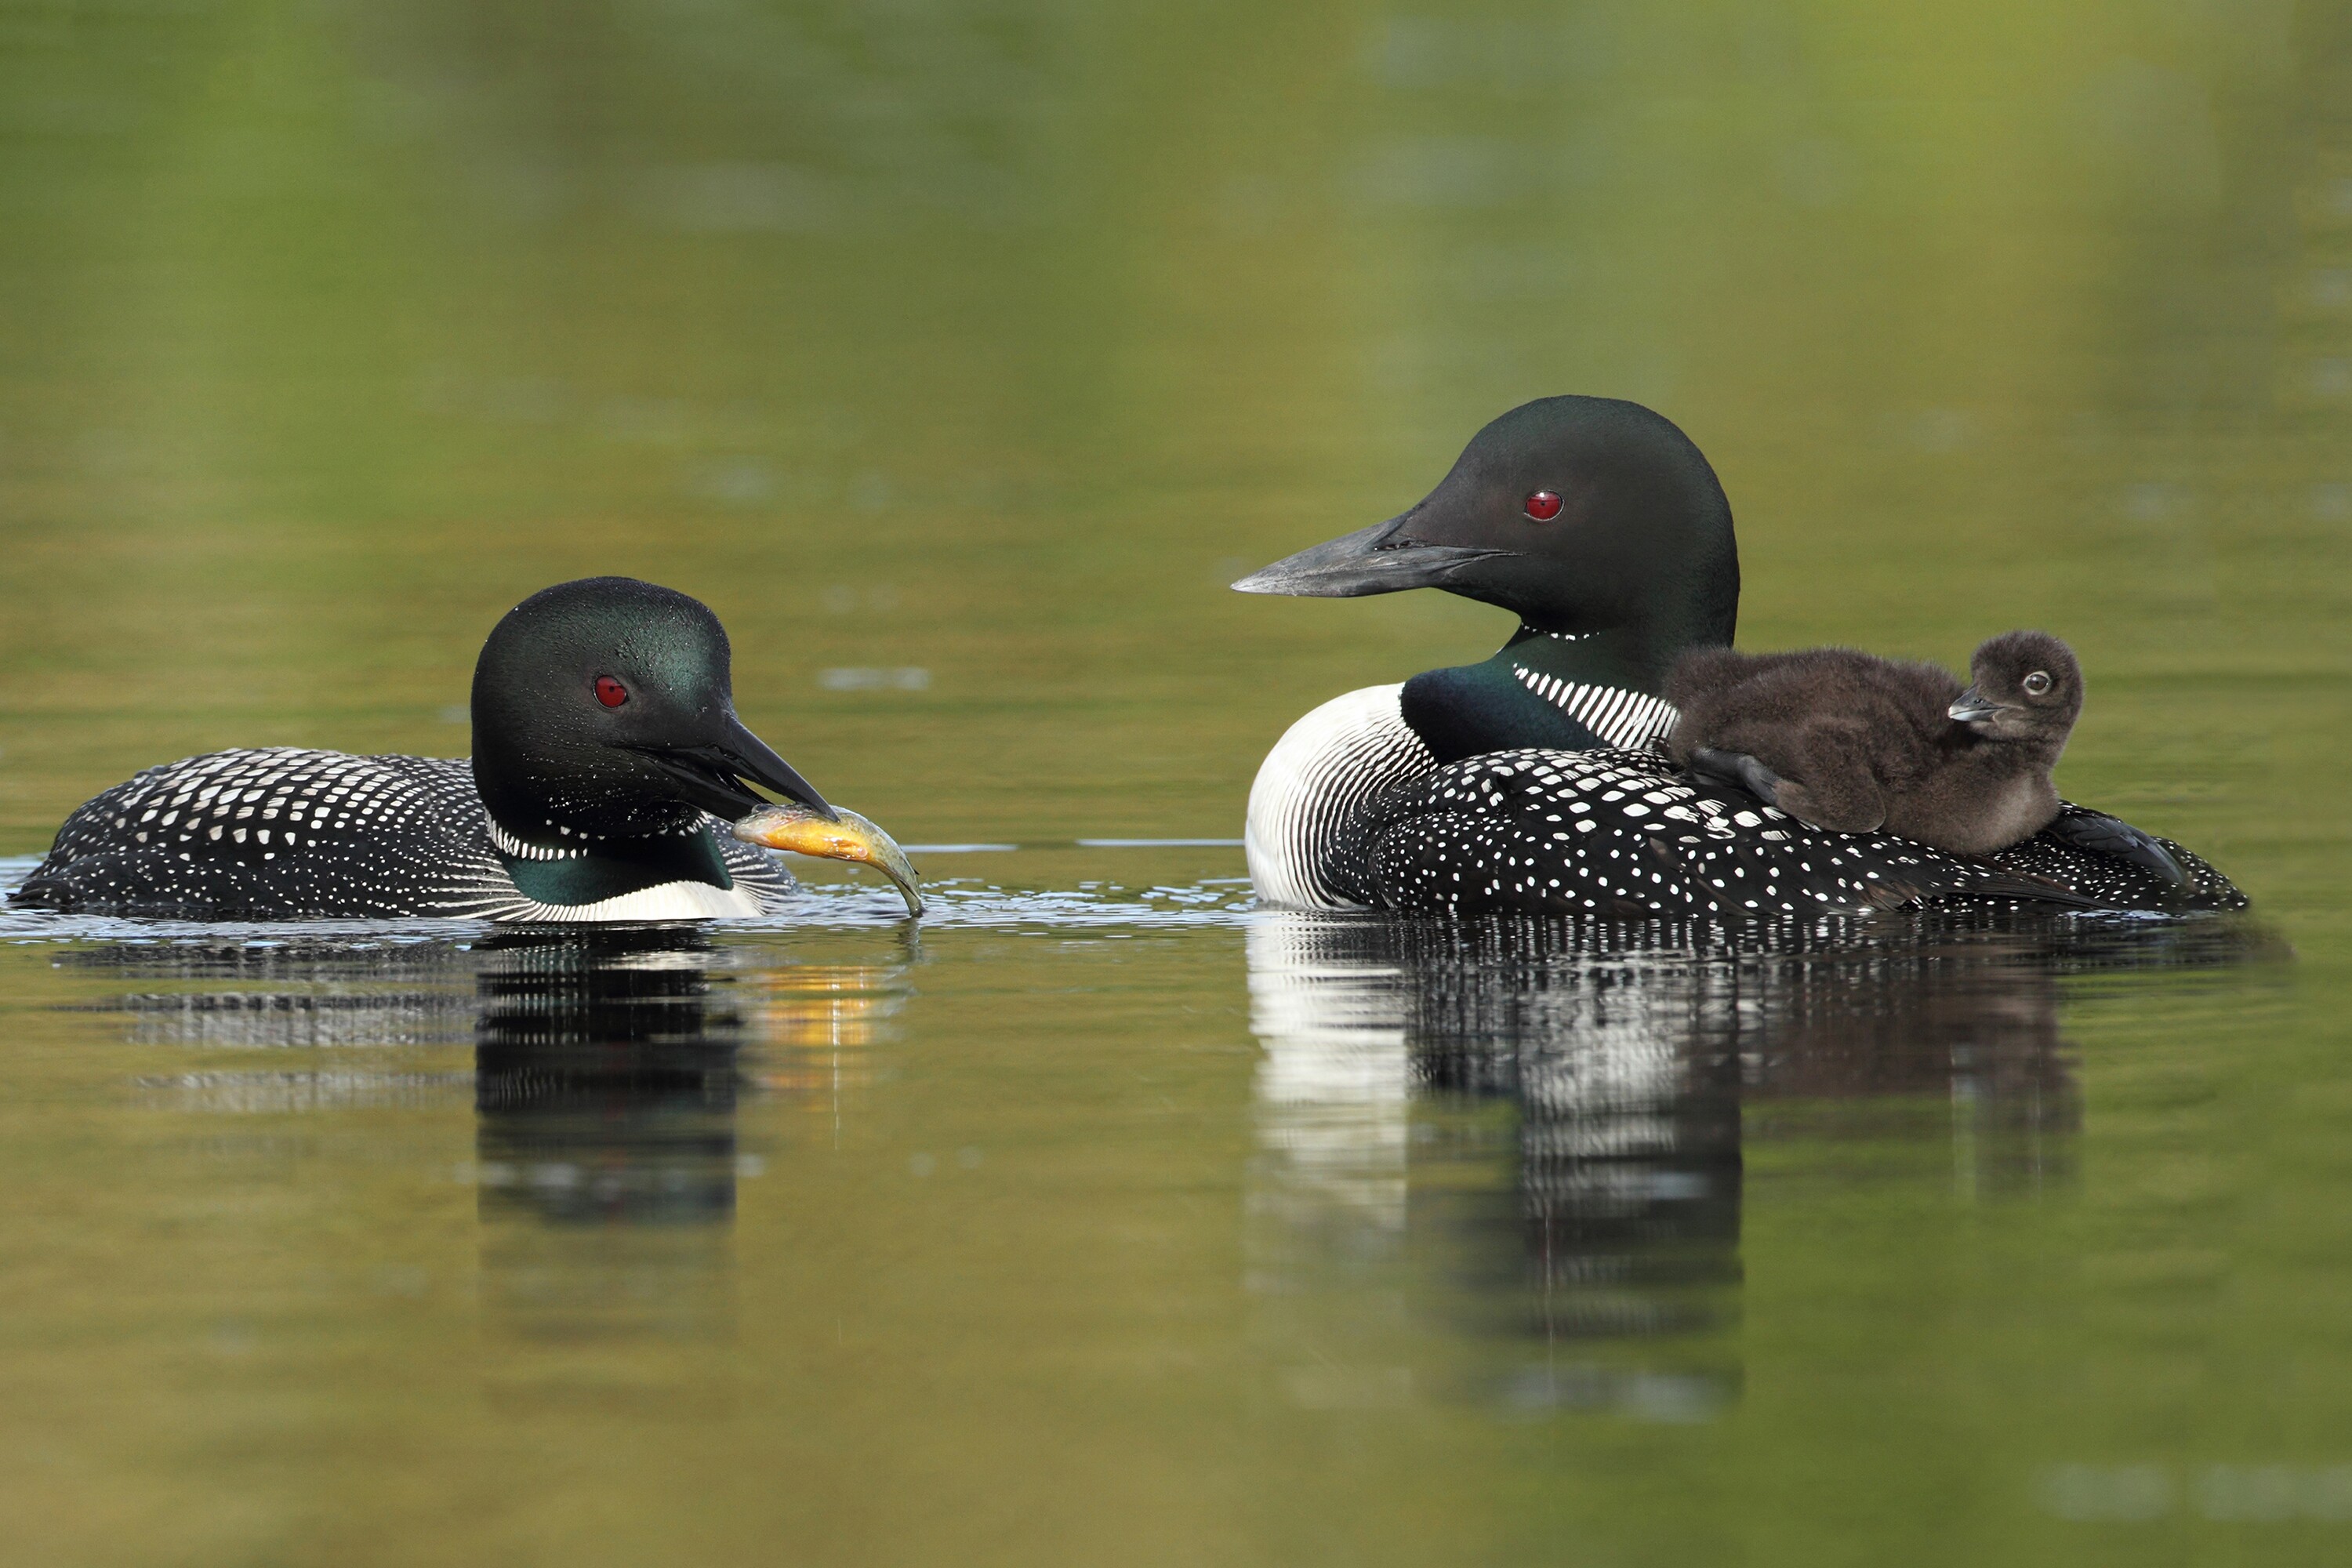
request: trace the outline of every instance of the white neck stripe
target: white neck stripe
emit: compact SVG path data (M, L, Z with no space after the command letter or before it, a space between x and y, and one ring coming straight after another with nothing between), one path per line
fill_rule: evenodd
M516 837L502 827L493 816L488 819L488 835L493 844L503 853L520 858L541 860L569 859L584 857L588 852L585 848L559 848L536 846Z
M1680 716L1677 710L1662 700L1622 688L1573 682L1558 676L1548 675L1514 663L1514 674L1527 689L1576 720L1611 747L1635 749L1667 732Z

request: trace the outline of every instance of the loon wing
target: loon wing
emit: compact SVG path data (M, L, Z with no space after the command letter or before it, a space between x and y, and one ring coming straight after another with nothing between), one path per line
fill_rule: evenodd
M474 901L513 890L490 850L469 767L463 760L361 755L296 748L257 748L213 752L149 769L84 804L67 819L44 863L15 894L19 903L78 912L196 920L467 914Z
M733 840L714 817L719 849L737 888L727 891L696 886L579 909L539 905L520 892L490 840L488 821L467 760L347 753L295 748L259 748L208 753L147 770L84 804L67 819L45 861L13 896L17 904L81 913L199 921L325 918L466 918L507 921L663 919L775 911L790 899L794 880L773 854Z
M1391 789L1354 815L1336 839L1328 876L1344 898L1375 907L1477 912L1783 917L1959 902L2023 902L2069 909L2179 909L2177 891L2131 862L2084 851L2050 834L1989 858L1949 853L1885 833L1845 834L1812 827L1729 786L1694 778L1653 752L1501 752L1465 760ZM2200 882L2202 908L2235 908L2244 900L2202 862L2172 846Z

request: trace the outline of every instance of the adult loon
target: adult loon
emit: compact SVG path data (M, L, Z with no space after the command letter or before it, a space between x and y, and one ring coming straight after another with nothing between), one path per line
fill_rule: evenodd
M780 910L795 881L759 842L884 865L917 908L903 858L878 829L833 807L734 714L729 639L716 616L688 595L633 579L604 576L562 584L531 595L501 618L482 649L472 683L472 760L273 748L224 751L151 768L77 808L13 902L66 911L191 920L444 917L500 921L613 921L757 915ZM792 834L749 783L787 796L794 816L823 821L824 832ZM740 819L773 831L742 836L722 831Z
M2198 858L2105 815L2068 805L2042 833L1990 858L1947 853L1885 833L1847 834L1811 827L1729 784L1682 773L1657 747L1678 716L1661 696L1668 669L1685 650L1732 643L1740 583L1731 510L1712 468L1682 430L1647 407L1614 399L1560 395L1519 405L1480 430L1434 490L1405 513L1295 554L1233 584L1246 593L1348 597L1433 586L1513 611L1520 626L1492 658L1332 699L1295 723L1263 762L1250 795L1244 844L1259 899L1283 907L1431 909L1456 911L1771 916L1987 900L2083 908L2242 908L2243 896Z

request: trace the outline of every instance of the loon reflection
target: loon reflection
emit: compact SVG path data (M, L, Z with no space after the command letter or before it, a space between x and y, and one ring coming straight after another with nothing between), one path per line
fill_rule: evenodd
M749 1092L773 1093L800 1103L837 1095L877 1020L898 1004L898 965L797 963L777 952L717 945L700 927L667 926L550 929L501 933L481 943L476 1043L478 1170L486 1287L510 1326L530 1338L551 1339L627 1332L721 1339L732 1332L730 1226L741 1177L762 1163L739 1147L738 1104Z
M102 943L60 950L50 960L59 969L142 986L70 1006L127 1016L129 1042L269 1053L268 1065L217 1065L200 1058L186 1071L145 1074L134 1081L151 1103L181 1110L253 1114L383 1108L419 1110L463 1104L471 1075L418 1062L411 1048L450 1047L469 1039L472 1017L471 954L452 942L299 937L262 940L209 938Z
M754 1093L838 1121L840 1096L863 1078L865 1047L904 997L905 951L882 963L811 963L802 948L716 944L699 926L604 926L504 930L472 942L329 937L110 943L60 952L54 963L139 985L82 1006L127 1015L132 1041L273 1056L142 1078L142 1089L174 1110L250 1114L457 1108L471 1089L475 1157L463 1167L477 1185L482 1296L493 1322L524 1341L566 1342L634 1335L724 1340L732 1331L733 1269L730 1234L740 1181L763 1163L741 1148L738 1108ZM449 1070L446 1052L471 1041L473 1072Z
M733 1331L733 1270L727 1227L736 1207L739 1066L744 1024L712 967L719 954L698 928L583 927L502 932L479 943L475 1055L477 1166L485 1308L509 1333L538 1342L649 1335L691 1340L729 1338Z
M492 938L481 943L476 1043L477 1168L485 1220L520 1214L551 1224L704 1225L726 1221L735 1205L737 1166L735 1116L743 1020L712 984L713 946L699 930L645 927L528 931Z
M1790 928L1442 921L1268 913L1247 941L1254 1027L1262 1044L1249 1280L1294 1402L1337 1407L1413 1399L1433 1376L1524 1410L1598 1406L1657 1420L1702 1419L1737 1395L1744 1142L1859 1131L1950 1141L1956 1179L1971 1197L1992 1198L2069 1181L2081 1101L2059 1026L2062 976L2090 968L2221 963L2252 951L2254 938L2221 922L2152 926L1994 915L1835 921ZM1435 1340L1406 1331L1433 1314L1453 1320L1486 1350L1464 1368L1412 1364Z

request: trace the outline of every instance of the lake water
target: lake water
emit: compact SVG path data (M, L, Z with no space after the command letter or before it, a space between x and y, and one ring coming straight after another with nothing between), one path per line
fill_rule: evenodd
M822 867L792 921L577 933L448 926L192 927L0 914L0 1506L27 1563L2303 1563L2352 1551L2352 858L2346 833L2352 638L2352 11L2255 3L1905 14L1886 7L812 5L87 2L0 16L0 887L21 879L72 805L143 765L229 743L460 753L471 659L499 612L550 581L624 571L696 593L730 625L744 717L820 788L919 846L936 910L910 928L887 888ZM1635 396L1675 417L1717 464L1740 521L1746 646L1839 641L1957 663L1989 632L2043 624L2082 652L2091 689L2061 787L2205 852L2255 900L2229 921L1885 920L1799 929L1454 925L1255 910L1235 847L1078 841L1233 838L1255 763L1291 718L1335 692L1491 652L1508 622L1443 595L1288 603L1225 593L1240 572L1409 505L1486 417L1562 390Z

